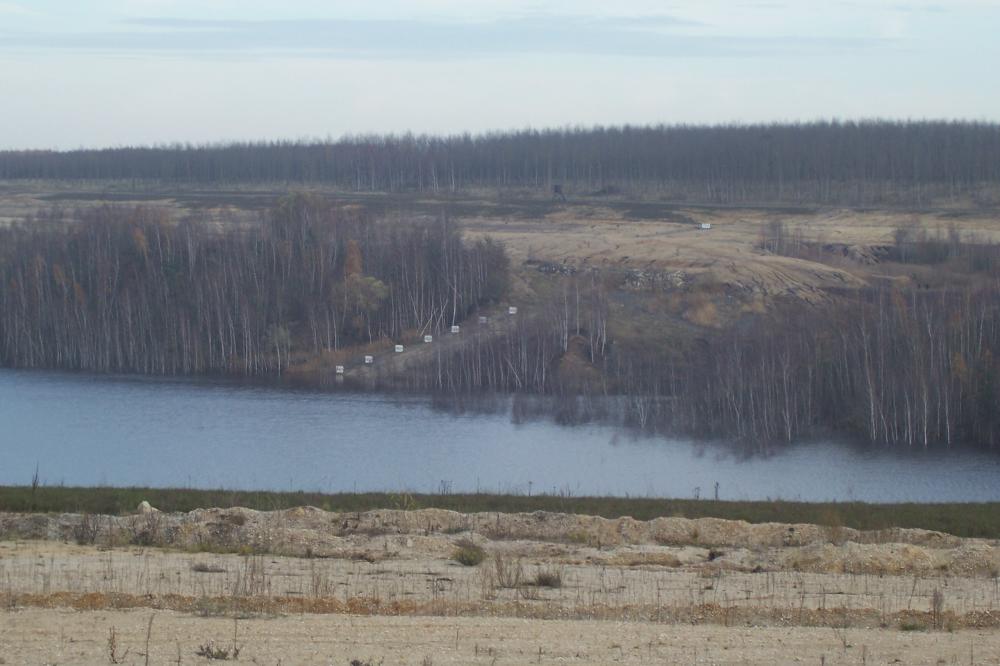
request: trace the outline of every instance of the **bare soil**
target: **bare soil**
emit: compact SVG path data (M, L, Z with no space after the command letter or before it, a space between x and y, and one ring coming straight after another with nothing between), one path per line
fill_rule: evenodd
M908 632L861 629L737 627L673 625L644 622L608 622L466 617L403 617L301 614L236 620L165 611L138 610L89 612L27 609L0 615L0 664L109 664L109 633L115 631L117 654L125 664L145 664L147 627L153 617L148 650L150 664L213 663L195 653L211 643L214 648L231 649L235 628L240 663L265 664L369 664L432 666L451 664L511 665L516 664L775 664L1000 664L1000 635L994 631Z
M351 659L390 663L631 663L969 663L1000 663L1000 542L961 538L936 532L899 529L865 532L834 526L758 524L712 519L663 518L647 521L558 514L467 514L438 510L389 510L344 514L306 507L278 512L209 509L177 514L148 513L126 516L0 514L0 657L8 663L96 663L107 659L108 632L114 627L120 648L132 650L129 663L140 663L149 616L155 616L150 645L157 662L192 661L201 644L231 645L235 628L242 660L271 663L346 663ZM453 559L460 548L482 548L483 560L473 567Z

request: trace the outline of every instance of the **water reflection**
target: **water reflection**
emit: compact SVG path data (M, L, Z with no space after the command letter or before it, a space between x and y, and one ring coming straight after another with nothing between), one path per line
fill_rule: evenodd
M765 499L901 501L1000 501L1000 459L980 453L904 455L867 451L827 442L800 445L773 457L744 459L725 447L659 437L637 437L619 428L593 424L563 426L522 413L514 423L508 402L499 401L489 410L468 405L457 412L434 409L428 400L402 396L315 393L220 382L109 377L2 370L0 380L0 484L28 483L37 463L46 483L175 486L334 491L371 490L516 492L679 497L713 497L716 482L722 499Z

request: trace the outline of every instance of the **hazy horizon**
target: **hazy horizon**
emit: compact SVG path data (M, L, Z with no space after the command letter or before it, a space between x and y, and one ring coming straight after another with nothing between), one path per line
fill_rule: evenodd
M477 138L493 135L511 135L523 132L589 131L602 129L613 130L626 128L641 129L662 127L675 128L685 127L692 128L754 127L826 124L900 123L904 124L939 123L1000 125L1000 121L958 117L952 118L819 118L803 120L759 121L738 121L707 123L666 123L662 122L524 127L489 128L475 131L433 132L416 132L409 130L382 132L351 132L330 136L298 137L284 136L255 137L198 141L165 141L153 143L80 146L61 148L36 147L10 148L0 147L0 152L25 152L42 151L65 152L131 149L199 149L246 145L262 146L284 144L310 145L321 144L333 144L355 140L362 142L368 137L387 139L411 136L417 139L428 138L447 140L467 135Z
M246 141L335 139L348 135L405 133L442 135L597 125L708 124L867 119L959 119L994 122L1000 119L1000 91L988 84L1000 51L991 29L1000 23L1000 2L964 0L946 3L856 2L681 0L667 4L645 0L624 0L612 6L592 0L539 3L526 0L463 3L456 0L386 1L374 5L300 0L278 4L261 0L99 0L82 5L54 0L0 0L0 83L6 94L0 113L0 149L66 149Z

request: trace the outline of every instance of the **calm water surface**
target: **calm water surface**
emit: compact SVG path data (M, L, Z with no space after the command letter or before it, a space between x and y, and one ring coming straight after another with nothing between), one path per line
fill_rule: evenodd
M314 393L209 382L159 380L0 370L0 484L28 484L37 464L42 481L49 484L182 486L212 488L342 491L379 490L438 491L443 486L455 491L545 492L562 491L578 495L712 496L717 481L722 499L764 499L900 501L1000 501L1000 457L969 453L947 456L873 453L831 443L802 445L770 458L745 460L727 453L726 447L673 439L632 436L611 426L561 426L548 422L513 423L508 415L450 414L431 409L425 401L397 396Z

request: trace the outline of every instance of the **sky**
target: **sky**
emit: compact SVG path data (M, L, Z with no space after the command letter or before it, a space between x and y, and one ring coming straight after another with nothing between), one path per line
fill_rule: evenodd
M1000 0L944 0L935 3L892 0L675 0L556 0L548 2L513 0L0 0L0 149L92 147L273 139L325 139L351 134L415 132L441 134L527 128L660 123L710 123L869 118L999 120Z

